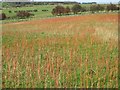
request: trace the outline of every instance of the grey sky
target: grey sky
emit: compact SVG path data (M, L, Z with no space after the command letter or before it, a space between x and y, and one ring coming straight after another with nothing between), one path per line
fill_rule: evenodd
M97 2L97 3L110 3L111 2L111 3L118 3L120 0L30 0L30 1L77 1L77 2ZM14 1L25 1L25 0L7 0L7 1L13 1L14 2ZM0 0L1 2L2 0ZM5 0L2 1L5 1ZM26 0L27 1L27 0Z
M95 2L104 3L102 2L107 3L111 3L109 2L116 3L120 1L118 0L33 0L36 1L71 1L84 2Z

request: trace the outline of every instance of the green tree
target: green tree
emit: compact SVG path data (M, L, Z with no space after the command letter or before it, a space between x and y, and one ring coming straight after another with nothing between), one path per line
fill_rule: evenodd
M81 11L82 8L79 4L75 4L72 8L73 13L76 14Z
M26 11L20 11L18 12L17 12L16 16L20 18L27 18L31 16L31 13L30 13Z
M111 9L111 11L118 10L119 10L119 6L118 8L115 4L110 3L112 4L107 5L107 9L106 7L107 11L110 11Z
M61 15L65 13L65 8L62 6L55 6L57 7L53 8L52 13L54 15Z
M105 10L105 7L99 4L98 3L97 8L100 12L101 11Z
M97 9L96 5L91 5L90 7L90 11L94 12L98 10Z
M1 13L3 14L0 14L0 20L5 20L7 18L5 13Z
M68 5L65 9L65 12L63 13L69 14L71 11Z

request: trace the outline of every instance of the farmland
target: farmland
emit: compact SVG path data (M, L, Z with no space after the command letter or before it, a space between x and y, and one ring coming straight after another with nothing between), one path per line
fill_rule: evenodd
M118 14L95 14L93 15L74 16L66 17L55 18L49 19L35 20L20 22L13 23L3 24L2 37L2 71L3 69L2 84L3 88L55 88L55 87L59 88L68 87L73 88L71 87L88 88L118 88Z
M45 18L47 18L60 17L58 16L51 15L53 14L51 13L53 9L54 8L58 5L35 5L31 6L27 6L19 7L15 7L5 8L4 6L3 10L0 10L1 11L6 14L7 17L10 17L5 20L3 20L3 23L18 22L22 21L35 20ZM32 12L29 12L35 15L28 18L22 19L18 19L16 16L16 12L21 11L26 11L29 10L29 11L32 10ZM87 5L85 4L81 4L81 5L84 9L85 7L87 11L85 12L79 12L78 15L91 14L90 7L92 5L88 4ZM60 6L67 7L67 6L71 8L70 9L72 8L74 4L70 4L66 5L68 4L64 5L64 4ZM76 15L72 13L74 12L70 12L69 15L61 15L64 16L73 16ZM97 13L108 13L108 11L104 10L106 11L96 12ZM105 9L108 4L101 4L101 6L105 7ZM38 10L36 12L33 10ZM47 10L48 11L43 11L43 10ZM115 13L118 11L114 11Z
M14 11L25 10L32 10L36 9L39 11L37 12L33 12L33 14L37 15L34 17L38 18L36 17L43 17L52 16L51 12L54 6L55 8L55 5L54 5L35 5L37 6L29 7L18 7L17 9L15 8L7 8L2 11L7 14L9 16L15 16L16 14ZM48 10L48 12L43 12L41 11L45 9L46 10ZM9 13L9 10L13 11L12 13ZM40 15L41 16L39 16L39 15Z

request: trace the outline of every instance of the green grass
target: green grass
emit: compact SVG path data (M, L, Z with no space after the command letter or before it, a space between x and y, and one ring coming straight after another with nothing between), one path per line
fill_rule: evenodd
M15 22L28 20L33 19L37 19L50 17L54 17L51 12L52 10L56 5L35 5L31 7L22 7L18 8L20 7L16 8L7 8L3 9L3 11L2 12L6 14L7 17L12 17L16 16L16 13L13 11L26 10L33 10L37 9L39 11L35 12L30 12L35 15L35 16L25 19L21 19L21 20L16 18L12 19L8 19L3 21L3 23L6 22L4 23L9 22ZM70 7L73 5L64 5L66 8L66 6L70 6ZM49 10L45 12L41 10ZM9 13L9 11L12 11L12 13Z
M31 12L36 15L34 16L37 17L49 17L53 15L51 13L52 9L57 5L32 5L34 6L29 7L31 6L27 7L23 6L25 7L11 8L13 7L9 8L4 8L3 11L7 16L14 16L17 14L13 12L15 11L24 10L32 10L36 9L39 11L37 12ZM88 10L90 8L91 4L81 4L82 7L86 7ZM71 9L74 4L69 4L67 5L61 5L65 7L69 6ZM49 10L46 12L41 11L45 9L45 10ZM13 11L11 12L13 13L9 13L9 10ZM105 4L104 6L106 6Z
M15 22L26 21L36 19L47 18L56 17L54 16L53 16L51 12L52 10L56 5L32 5L34 6L29 7L31 6L27 7L23 6L24 7L13 8L15 7L7 8L3 8L2 12L6 14L7 17L13 17L13 20L12 18L10 19L3 20L3 23ZM30 18L22 19L15 18L16 14L14 11L25 10L32 10L36 9L39 11L37 12L30 12L36 16L31 16ZM81 4L82 7L86 7L89 11L91 5L89 4ZM89 12L83 12L80 14L77 15L91 14L91 12L87 11ZM72 8L73 4L68 4L70 5L61 5L65 7L70 6L68 7ZM45 12L41 10L49 10ZM71 11L70 15L74 15ZM9 13L9 11L12 11L12 13ZM69 16L67 15L62 15L65 16ZM103 13L105 12L101 12L99 13ZM104 6L106 6L105 4Z
M67 22L65 18L56 18L54 22L49 23L49 20L41 20L28 22L21 24L3 24L2 41L2 66L3 74L2 79L3 77L2 86L5 88L56 88L54 87L60 88L67 87L76 88L74 87L83 88L118 88L118 48L117 43L112 35L110 40L107 36L107 32L106 35L107 41L104 41L104 37L99 35L94 35L97 29L100 33L102 28L103 31L116 32L118 27L115 21L117 16L116 14L109 14L103 15L105 14L99 15L92 15L77 17L72 17L67 19ZM57 21L61 19L63 21ZM103 23L104 20L104 25Z
M58 36L56 37L59 41L58 41L54 44L49 44L51 43L41 45L40 46L38 41L41 37L42 38L41 34L28 34L24 36L26 37L20 37L21 34L19 32L19 36L12 36L6 35L8 36L3 36L3 47L4 45L3 52L3 73L6 77L3 78L5 87L14 88L14 87L19 88L29 87L30 88L35 87L39 88L46 87L86 87L91 87L95 88L97 87L101 88L102 87L106 88L111 87L117 87L116 85L117 73L115 70L116 68L117 70L115 60L117 60L118 50L118 48L113 46L110 49L109 43L102 43L100 44L94 41L92 45L90 42L91 41L89 38L84 42L78 42L76 47L73 42L74 41L74 37L72 36L69 42L69 45L67 41L66 43L67 36L66 38L62 38ZM53 69L54 75L49 69L48 65L50 65L51 69ZM48 36L42 39L43 40L48 40L46 39L51 37L49 36ZM115 79L112 79L112 75L111 77L110 73L113 72L113 78ZM40 69L40 74L38 74L38 69ZM106 66L106 65L108 61L109 65L110 66ZM55 81L56 81L57 79L58 85L57 85ZM96 62L105 62L103 63L98 63ZM98 83L99 81L100 85L98 87ZM60 39L62 43L59 43ZM112 69L107 69L107 68L111 68ZM36 38L33 36L37 36ZM112 80L112 82L109 81ZM79 38L78 41L80 40ZM109 85L111 86L106 86Z
M11 8L7 8L2 11L8 16L14 16L17 14L13 12L15 11L24 10L32 10L36 9L39 11L37 12L30 12L34 14L35 14L35 18L41 17L40 18L46 17L50 17L53 16L51 12L52 10L56 5L35 5L31 7L29 6L30 7L25 7ZM72 7L72 5L63 5L66 7L67 6ZM9 13L9 10L13 11L11 12L13 13ZM49 10L45 12L41 10Z
M31 12L36 15L34 16L37 17L43 17L52 16L51 12L52 10L55 6L56 5L38 5L40 6L36 5L38 6L28 7L22 7L18 8L20 7L16 8L8 8L3 10L4 14L5 12L7 16L15 16L16 14L14 11L25 10L32 10L36 9L39 11L37 12ZM45 9L45 10L49 10L46 12L41 11ZM9 9L10 11L11 9L12 13L9 13Z

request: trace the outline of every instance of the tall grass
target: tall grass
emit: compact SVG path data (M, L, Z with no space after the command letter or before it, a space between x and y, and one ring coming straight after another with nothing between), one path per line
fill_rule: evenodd
M97 22L97 18L103 17L101 16L96 16L96 21L90 21L93 19L92 16L82 21L84 22L80 23L82 22L78 20L79 19L75 20L73 18L72 22L67 22L65 18L64 21L53 22L47 21L39 21L39 24L30 24L35 22L33 22L29 23L22 27L25 23L16 25L12 24L4 25L3 27L2 50L2 57L3 77L2 86L5 88L52 88L56 87L59 88L66 87L95 88L118 88L118 49L117 42L111 39L107 41L105 41L98 35L94 34L96 31L96 27L98 28L103 24L98 20ZM107 28L110 24L111 22L115 25L116 23L115 21L114 23L108 14L110 22L104 22L104 24L106 25L102 26ZM110 25L111 30L118 26L116 25L114 28ZM30 25L33 25L31 29ZM44 22L42 23L40 25L40 22Z

